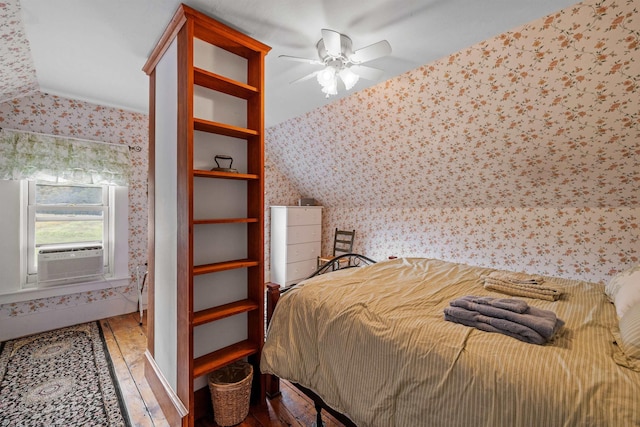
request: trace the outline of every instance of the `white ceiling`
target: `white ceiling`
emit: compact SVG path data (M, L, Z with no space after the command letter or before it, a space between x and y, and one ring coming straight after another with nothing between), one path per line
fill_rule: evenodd
M383 81L572 4L574 0L371 0L365 1L327 0L188 0L183 2L235 28L272 47L266 61L266 123L269 127L345 96L344 87L337 96L326 100L314 78L294 85L289 83L319 68L312 65L278 59L281 54L316 58L315 44L321 37L320 30L325 27L351 36L355 50L386 38L394 49L390 56L366 64L385 70ZM44 92L140 112L148 112L148 78L142 71L143 66L180 2L176 0L20 0L23 22L40 90ZM360 79L353 92L375 83Z

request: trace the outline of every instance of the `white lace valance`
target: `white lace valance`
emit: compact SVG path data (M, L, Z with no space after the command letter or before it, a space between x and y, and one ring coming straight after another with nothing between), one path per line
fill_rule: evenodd
M2 129L0 133L0 179L7 180L19 180L24 179L60 183L89 184L102 184L127 186L131 175L128 146L81 140L48 135Z

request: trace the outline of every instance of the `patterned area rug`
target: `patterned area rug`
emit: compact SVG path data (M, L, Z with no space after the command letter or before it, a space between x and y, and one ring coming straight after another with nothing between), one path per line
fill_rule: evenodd
M101 330L96 321L25 337L0 344L0 426L106 426L110 427L130 425L120 394Z

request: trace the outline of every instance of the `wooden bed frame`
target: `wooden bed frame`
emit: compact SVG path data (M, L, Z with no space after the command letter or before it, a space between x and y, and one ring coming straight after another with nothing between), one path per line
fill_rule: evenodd
M318 275L349 268L359 267L376 263L376 261L362 255L350 253L335 257L323 265L307 278L308 279ZM315 427L323 427L321 415L322 408L329 413L346 426L351 427L357 427L349 418L330 407L316 394L312 391L296 383L291 383L313 401L317 413L316 418ZM295 285L282 289L279 284L267 283L267 325L271 321L274 310L281 295L294 287ZM274 375L265 375L266 379L266 393L268 398L274 398L280 394L280 389L279 378Z

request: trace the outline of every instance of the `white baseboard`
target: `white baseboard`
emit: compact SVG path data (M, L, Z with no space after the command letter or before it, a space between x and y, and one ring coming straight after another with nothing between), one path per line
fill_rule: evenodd
M0 329L0 342L29 335L59 328L102 319L123 314L134 312L138 310L137 304L122 297L121 298L100 301L30 314L6 318L2 319L2 326Z
M186 421L189 414L187 409L171 387L159 368L149 350L145 350L145 366L144 371L146 380L154 394L162 411L170 426L179 426L186 425Z

